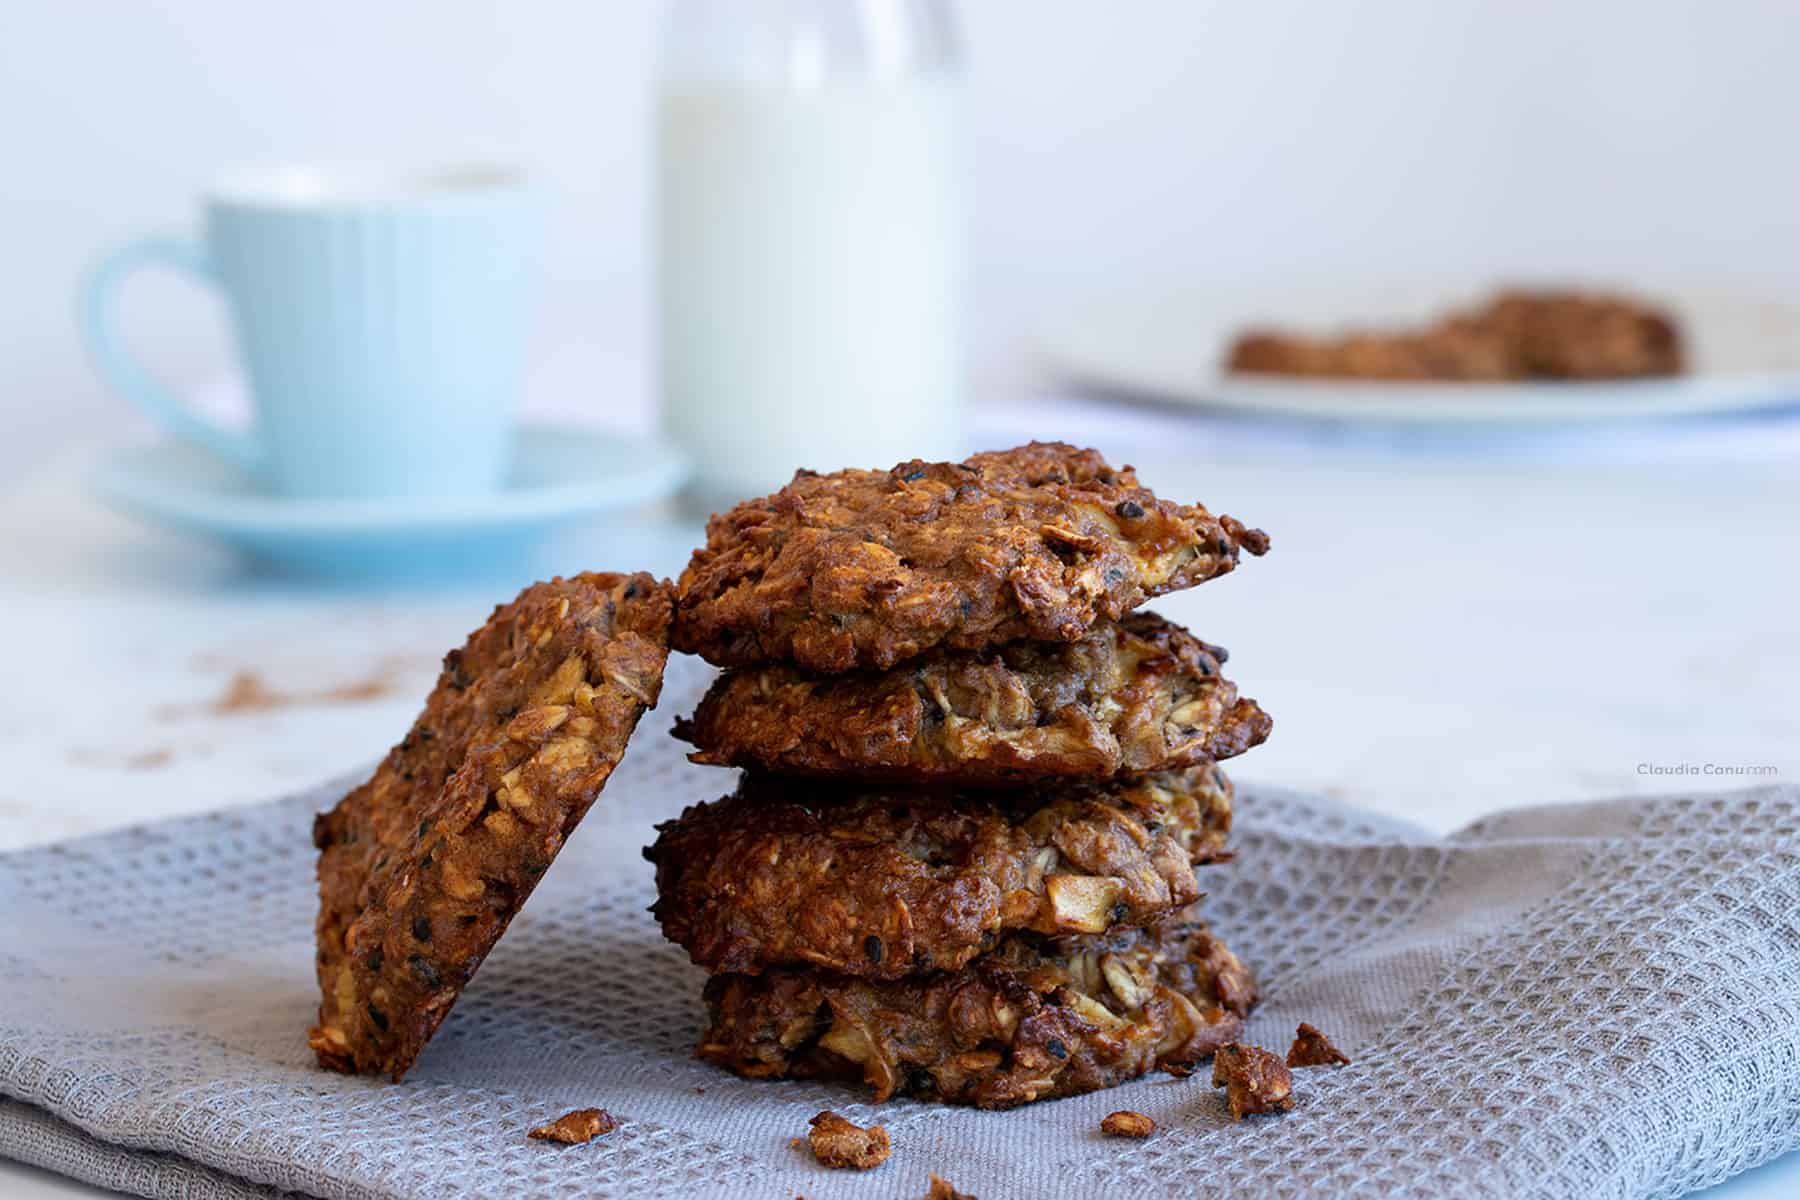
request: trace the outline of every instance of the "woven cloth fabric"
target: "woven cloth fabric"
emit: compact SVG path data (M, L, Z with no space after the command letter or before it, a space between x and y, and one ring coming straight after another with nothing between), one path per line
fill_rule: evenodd
M922 1197L931 1171L979 1197L1210 1196L1670 1197L1723 1179L1800 1144L1800 788L1513 810L1444 839L1295 793L1240 783L1236 863L1206 870L1211 923L1258 973L1265 995L1247 1038L1281 1052L1302 1019L1327 1030L1355 1064L1297 1072L1293 1110L1234 1123L1203 1072L992 1114L899 1100L876 1108L847 1086L738 1080L694 1060L702 976L650 921L651 873L639 854L654 821L727 788L727 774L687 765L666 730L705 678L675 663L663 709L646 721L611 785L402 1086L318 1071L304 1039L314 1013L312 812L335 801L344 780L283 801L0 856L0 1153L145 1197L452 1197L457 1196ZM894 1156L871 1173L827 1172L789 1144L823 1108L890 1129ZM577 1148L527 1141L528 1127L586 1105L610 1109L619 1130ZM1160 1130L1144 1142L1102 1138L1099 1118L1118 1108L1149 1113Z

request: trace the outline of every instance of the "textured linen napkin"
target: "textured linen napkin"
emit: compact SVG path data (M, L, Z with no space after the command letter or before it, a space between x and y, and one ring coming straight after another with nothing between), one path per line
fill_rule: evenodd
M402 1086L318 1071L304 1040L314 1012L312 813L336 800L346 780L266 805L0 856L0 1154L147 1197L444 1197L448 1196L923 1197L931 1171L978 1197L1405 1195L1483 1197L1666 1197L1716 1182L1800 1144L1800 788L1513 810L1444 839L1284 790L1239 784L1236 863L1204 871L1211 924L1258 974L1265 996L1246 1037L1281 1053L1302 1019L1320 1026L1355 1058L1353 1066L1297 1071L1295 1109L1234 1124L1204 1071L994 1114L899 1100L876 1108L847 1085L742 1081L693 1060L702 976L650 921L651 871L638 855L653 822L728 789L728 773L689 766L667 733L670 715L688 709L705 673L677 661L660 712L647 719L611 784ZM828 1172L789 1144L824 1107L890 1128L893 1158L870 1173ZM528 1127L586 1105L610 1109L620 1128L582 1147L527 1141ZM1151 1114L1160 1132L1141 1143L1102 1138L1100 1117L1119 1108Z

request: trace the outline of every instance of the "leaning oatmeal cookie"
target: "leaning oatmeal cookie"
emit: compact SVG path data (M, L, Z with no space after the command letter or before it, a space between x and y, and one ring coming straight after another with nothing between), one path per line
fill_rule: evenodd
M898 1093L995 1109L1114 1086L1163 1065L1187 1069L1237 1038L1255 998L1254 980L1235 956L1198 921L1174 920L1153 929L1056 939L1013 937L961 969L892 981L873 981L807 968L787 968L756 976L726 974L714 977L704 990L710 1020L698 1056L747 1077L863 1079L881 1102Z
M1057 443L1034 443L1011 450L976 455L961 463L904 462L887 471L850 469L825 476L803 470L782 490L711 518L706 545L696 551L679 581L673 645L724 667L788 660L815 672L887 667L935 647L977 649L1019 639L1076 642L1101 621L1118 619L1150 597L1192 586L1234 569L1241 550L1260 555L1269 545L1265 534L1202 508L1161 500L1139 484L1131 467L1114 469L1096 452Z
M748 776L731 797L694 807L658 827L659 838L644 854L656 865L659 897L652 909L666 935L710 971L753 973L781 964L811 964L849 975L889 979L916 972L961 967L1012 930L1044 934L1099 933L1118 923L1142 924L1190 903L1200 895L1193 865L1221 858L1230 823L1231 785L1215 765L1124 781L1021 792L899 790L796 778Z
M1219 672L1228 655L1153 613L1134 613L1073 643L1019 642L984 651L936 650L885 672L818 676L781 663L724 673L703 699L691 721L677 723L676 733L700 747L692 761L805 774L848 774L900 783L999 784L1059 777L1102 778L1180 768L1236 756L1267 738L1271 719Z
M669 584L641 574L586 574L534 585L495 612L461 649L452 651L419 719L367 781L314 822L322 907L317 924L317 968L323 1002L310 1042L321 1064L334 1070L403 1076L607 780L640 716L659 697L673 600Z

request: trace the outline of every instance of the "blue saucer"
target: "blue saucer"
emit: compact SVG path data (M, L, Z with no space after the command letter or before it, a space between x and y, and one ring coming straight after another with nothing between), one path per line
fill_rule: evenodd
M119 451L105 461L91 480L96 493L112 507L149 523L218 541L265 563L335 574L389 574L478 566L493 557L516 558L521 548L556 527L599 514L638 506L670 496L685 479L685 464L675 451L649 438L590 430L538 426L519 430L511 481L498 493L469 497L344 500L289 499L263 494L251 477L194 446L177 441Z

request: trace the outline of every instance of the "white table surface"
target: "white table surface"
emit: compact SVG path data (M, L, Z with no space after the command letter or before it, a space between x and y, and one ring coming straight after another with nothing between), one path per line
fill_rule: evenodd
M1446 831L1499 807L1689 787L1733 787L1755 780L1728 776L1656 778L1639 764L1774 767L1777 779L1800 779L1800 476L1792 462L1536 467L1516 463L1212 461L1189 441L1131 455L1150 484L1263 526L1275 549L1231 576L1155 606L1232 651L1232 676L1275 715L1274 737L1235 766L1233 775L1307 787ZM526 565L483 581L374 591L259 575L215 550L131 525L90 503L78 482L91 452L47 462L0 503L0 607L8 616L7 685L0 688L0 848L18 847L180 813L259 801L377 757L408 724L444 652L529 576L588 568L678 570L700 529L662 509L557 539ZM1782 1160L1716 1190L1730 1199L1800 1194L1800 1161ZM41 1172L0 1163L0 1196L94 1194ZM223 705L235 677L256 701Z

